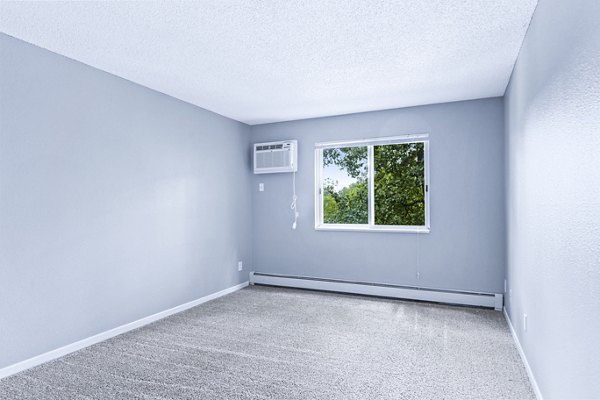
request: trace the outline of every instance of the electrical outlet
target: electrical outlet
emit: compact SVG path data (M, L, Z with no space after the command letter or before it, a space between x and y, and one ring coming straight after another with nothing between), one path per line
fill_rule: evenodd
M244 262L240 261L238 263L238 271L242 271L243 269L243 263Z
M527 324L528 322L528 318L527 314L524 313L523 316L523 328L524 332L527 332L527 328L528 328Z
M259 191L262 192L264 191L264 183L259 183Z

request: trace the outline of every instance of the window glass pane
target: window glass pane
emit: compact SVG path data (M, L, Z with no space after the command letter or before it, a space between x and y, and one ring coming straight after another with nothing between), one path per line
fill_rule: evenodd
M348 147L323 149L323 168L322 172L323 186L323 222L327 224L368 224L368 177L367 147Z
M398 144L374 146L374 175L375 225L394 225L421 226L425 225L425 186L424 143L404 143Z

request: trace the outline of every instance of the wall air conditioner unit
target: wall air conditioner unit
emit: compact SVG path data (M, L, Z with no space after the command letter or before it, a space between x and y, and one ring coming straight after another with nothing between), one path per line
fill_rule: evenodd
M272 173L293 172L297 172L297 140L287 140L276 142L260 143L254 144L254 174Z

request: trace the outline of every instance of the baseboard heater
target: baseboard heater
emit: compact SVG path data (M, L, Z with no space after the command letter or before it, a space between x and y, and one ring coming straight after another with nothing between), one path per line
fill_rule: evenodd
M288 287L346 293L374 296L444 303L492 308L498 311L502 311L503 303L503 294L433 289L405 286L359 282L301 276L279 275L256 272L250 272L250 284Z

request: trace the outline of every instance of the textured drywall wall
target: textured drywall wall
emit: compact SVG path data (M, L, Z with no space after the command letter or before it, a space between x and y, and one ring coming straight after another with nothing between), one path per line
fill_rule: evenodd
M274 2L261 0L143 1L27 2L2 0L0 4L0 30L19 38L229 117L248 123L261 123L498 96L503 94L537 0L426 0L333 0L321 1L291 0Z
M501 98L479 100L253 126L252 141L259 142L286 139L299 139L299 169L297 175L298 206L300 214L297 231L291 229L293 217L290 208L292 193L292 174L255 175L252 191L254 224L254 266L257 271L406 285L502 293L505 262L505 251L503 102ZM430 134L431 230L430 234L399 233L314 231L314 143L325 141L390 136L424 132ZM265 192L258 192L259 182L264 182Z
M562 1L558 0L544 0L539 3L519 57L505 99L507 146L508 286L507 309L544 399L600 399L600 86L600 2L593 0ZM523 314L527 314L527 331L525 331Z
M246 272L237 272L237 260L243 260L250 267L251 255L249 202L240 201L249 193L248 142L249 127L20 41L0 33L0 368L248 280Z

